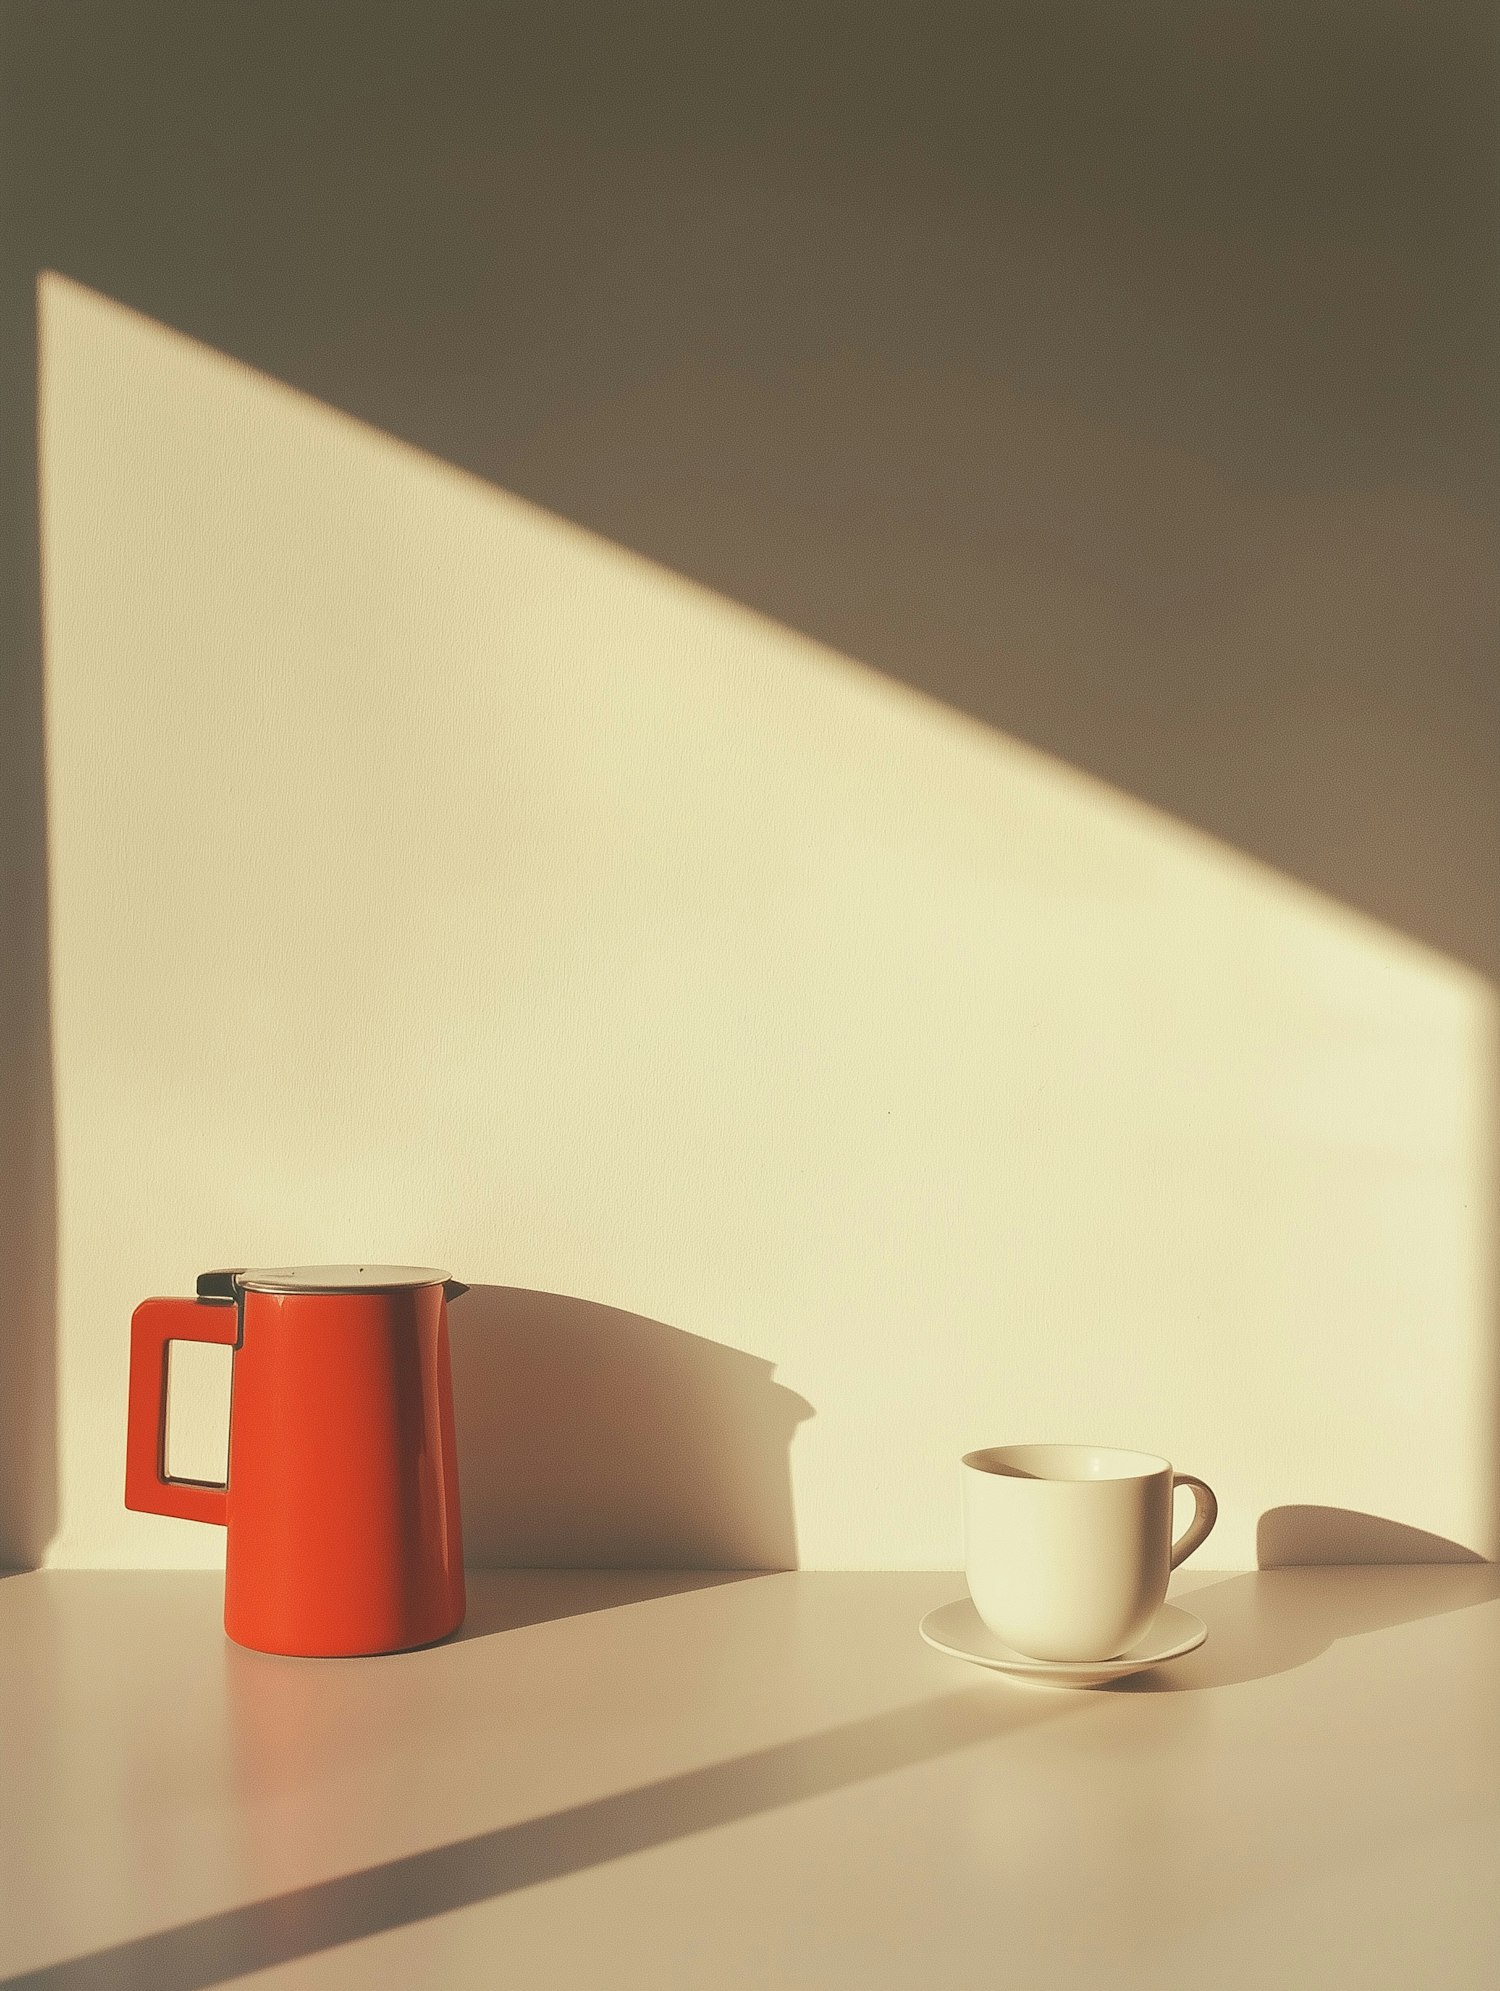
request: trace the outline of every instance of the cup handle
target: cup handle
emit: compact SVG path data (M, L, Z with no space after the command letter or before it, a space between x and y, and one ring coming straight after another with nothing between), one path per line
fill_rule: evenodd
M1172 1547L1170 1568L1174 1569L1204 1542L1214 1527L1218 1511L1216 1496L1206 1482L1194 1475L1183 1473L1173 1473L1173 1487L1186 1486L1192 1489L1196 1505L1194 1518L1183 1535Z

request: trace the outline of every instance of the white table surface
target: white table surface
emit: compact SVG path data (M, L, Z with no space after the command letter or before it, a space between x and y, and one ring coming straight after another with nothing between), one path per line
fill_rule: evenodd
M466 1634L440 1648L370 1661L292 1661L243 1652L223 1639L215 1575L46 1572L0 1582L0 1989L188 1991L237 1979L278 1986L914 1987L919 1986L1482 1987L1500 1986L1500 1569L1481 1566L1183 1574L1172 1593L1210 1625L1199 1652L1128 1685L1075 1693L1018 1685L929 1651L916 1636L921 1613L963 1589L951 1574L800 1574L741 1578L548 1572L474 1574Z

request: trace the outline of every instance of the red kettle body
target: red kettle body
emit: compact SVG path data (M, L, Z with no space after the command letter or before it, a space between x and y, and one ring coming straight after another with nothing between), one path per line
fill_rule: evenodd
M444 1273L417 1267L283 1268L203 1276L197 1297L142 1301L132 1316L125 1503L128 1508L226 1525L225 1629L238 1644L281 1655L342 1656L394 1651L439 1640L461 1625L465 1608L461 1529ZM165 1470L165 1421L168 1344L172 1339L220 1342L234 1347L227 1483L218 1485L170 1477Z

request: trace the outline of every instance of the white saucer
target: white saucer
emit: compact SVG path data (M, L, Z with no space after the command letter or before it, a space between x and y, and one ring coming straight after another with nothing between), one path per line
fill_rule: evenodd
M1208 1629L1200 1619L1175 1605L1164 1604L1144 1638L1122 1656L1109 1660L1081 1662L1050 1662L1023 1656L1002 1643L983 1623L971 1599L966 1596L928 1613L921 1622L920 1635L929 1645L942 1652L1031 1683L1057 1686L1086 1687L1106 1683L1183 1656L1204 1642Z

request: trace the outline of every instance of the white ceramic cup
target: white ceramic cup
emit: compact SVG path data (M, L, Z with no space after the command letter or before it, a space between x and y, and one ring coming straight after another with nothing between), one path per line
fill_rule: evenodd
M1145 1635L1164 1600L1170 1571L1204 1542L1218 1517L1215 1495L1203 1481L1150 1454L1084 1445L1042 1444L990 1448L966 1454L963 1464L966 1570L970 1592L981 1619L1000 1640L1025 1657L1062 1662L1103 1660L1122 1655ZM1194 1490L1195 1518L1178 1542L1172 1540L1173 1492L1181 1484Z

